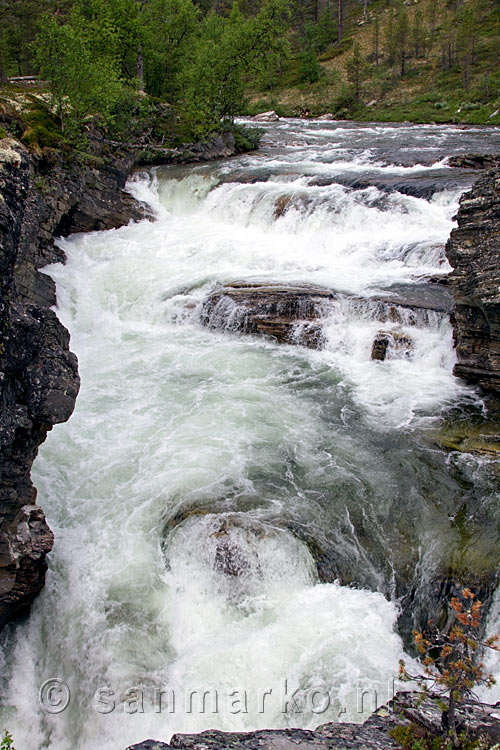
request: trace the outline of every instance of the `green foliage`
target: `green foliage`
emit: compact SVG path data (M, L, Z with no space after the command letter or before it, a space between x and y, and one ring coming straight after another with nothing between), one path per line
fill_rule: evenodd
M36 43L36 58L41 73L50 83L51 104L57 112L63 132L73 139L81 132L82 122L87 115L94 113L111 114L114 106L128 94L119 80L119 68L116 52L119 40L112 23L104 0L90 0L86 4L82 0L75 5L69 22L60 24L54 16L45 16Z
M38 151L44 148L56 148L60 146L63 140L63 136L60 122L55 114L51 110L48 105L39 98L33 96L29 96L27 104L23 111L23 115L24 131L21 137L22 142L33 150Z
M333 43L337 40L337 19L332 6L328 4L323 7L318 15L317 28L316 34L317 38L317 47L318 51L324 51Z
M13 742L13 738L11 734L6 730L4 730L4 734L0 744L0 750L15 750Z
M153 0L145 6L142 20L143 26L143 44L145 59L145 79L148 91L155 96L165 98L169 101L175 100L179 82L177 74L184 61L190 54L192 47L196 47L198 31L199 12L190 0Z
M235 140L236 152L239 153L243 153L254 150L258 147L260 139L264 131L258 128L247 128L241 125L232 125L232 132Z
M348 80L353 89L355 101L359 102L361 91L362 83L367 73L366 64L361 54L361 50L357 41L354 45L352 54L347 65L347 72Z
M313 47L306 47L300 56L300 76L302 81L309 83L314 83L318 81L320 77L320 67L315 53Z
M230 16L226 19L212 12L207 15L203 21L199 37L194 40L189 58L179 73L179 85L183 93L182 106L194 137L201 138L220 127L221 120L232 120L244 103L244 76L253 70L257 72L268 55L282 50L281 35L288 19L288 8L286 0L267 0L255 18L244 19L235 0Z

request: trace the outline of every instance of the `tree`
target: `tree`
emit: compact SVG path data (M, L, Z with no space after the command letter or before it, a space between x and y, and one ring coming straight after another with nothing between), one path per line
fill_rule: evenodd
M359 44L356 42L353 48L353 52L351 57L347 64L347 74L349 82L353 88L356 103L359 103L362 82L366 75L366 66L362 56Z
M408 14L406 8L401 5L397 13L395 29L395 43L396 49L400 62L400 69L401 77L405 75L406 68L407 50L409 31L409 23Z
M191 46L196 44L194 38L198 34L199 12L190 0L150 0L143 10L143 40L146 90L156 96L165 98L174 103L178 93L177 76L184 59L190 52Z
M119 66L116 52L118 39L102 0L92 0L92 3L79 3L74 8L69 22L60 24L54 14L43 18L35 49L36 59L41 73L49 83L52 103L59 115L62 129L72 136L78 132L85 115L99 112L107 116L124 92L119 76ZM93 14L99 7L102 12Z
M179 90L183 92L182 104L194 136L201 137L220 127L221 120L232 119L242 104L244 89L244 76L253 71L258 73L268 56L281 51L283 38L289 21L289 8L286 0L267 0L255 18L244 19L240 12L237 2L233 2L233 7L229 18L224 18L213 12L209 13L202 22L200 36L195 39L178 77Z
M317 58L316 53L317 38L315 32L315 27L308 22L305 27L301 53L300 58L300 68L301 80L306 82L313 83L318 81L320 77L320 69Z
M423 15L420 9L417 9L414 14L411 26L411 38L414 54L417 59L419 57L423 49L425 41L425 29L423 21Z
M317 46L319 51L323 51L327 49L329 45L337 40L337 28L335 16L330 5L328 4L321 9L318 15L317 29L316 33L317 39Z
M416 681L423 689L424 694L438 700L442 710L442 720L443 730L449 735L454 747L461 747L457 731L457 708L468 702L478 702L474 694L474 687L482 685L490 688L495 682L491 674L487 673L478 658L486 648L499 650L498 637L494 636L482 640L479 636L482 604L470 589L464 587L460 597L451 598L450 608L454 621L449 633L441 631L431 623L429 631L425 633L417 631L413 633L417 649L423 660L424 674L411 675L406 669L404 661L400 660L400 679Z
M377 69L379 65L380 49L380 18L378 10L377 10L374 17L373 32L373 53L375 62Z
M461 8L458 15L458 38L457 40L459 53L462 60L464 75L464 87L467 92L469 90L470 68L474 62L476 42L477 30L476 9L473 3L469 3Z
M396 38L395 34L396 20L396 16L394 8L391 8L388 14L385 32L385 55L389 64L392 65L394 62L396 54Z
M337 0L337 40L339 43L342 39L343 33L344 18L345 8L345 0Z
M70 0L17 0L0 0L0 17L2 21L0 33L0 55L2 59L3 67L7 74L21 76L35 72L32 45L38 31L38 23L45 12L57 13L60 17L68 11Z

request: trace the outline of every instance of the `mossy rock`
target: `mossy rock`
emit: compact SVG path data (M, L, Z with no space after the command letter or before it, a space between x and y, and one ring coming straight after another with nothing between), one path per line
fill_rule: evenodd
M484 456L500 460L500 421L478 423L456 422L446 422L437 430L430 433L431 439L439 446L447 450Z

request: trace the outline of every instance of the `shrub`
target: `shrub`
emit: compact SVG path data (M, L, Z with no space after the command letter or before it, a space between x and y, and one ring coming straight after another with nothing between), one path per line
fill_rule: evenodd
M0 745L0 750L15 750L13 743L13 738L11 734L6 730L4 730L4 734Z
M482 640L480 636L482 603L469 588L463 588L460 597L451 598L450 609L454 621L449 631L440 631L433 623L429 623L429 630L424 633L417 630L413 633L417 649L421 656L424 667L424 674L412 675L407 671L403 660L400 661L400 679L405 680L415 680L423 690L423 694L437 700L442 711L442 720L443 734L449 737L453 747L464 747L465 738L458 736L456 709L466 702L478 702L473 691L476 686L484 685L490 688L495 682L493 676L485 671L484 666L478 659L486 648L500 650L497 635Z

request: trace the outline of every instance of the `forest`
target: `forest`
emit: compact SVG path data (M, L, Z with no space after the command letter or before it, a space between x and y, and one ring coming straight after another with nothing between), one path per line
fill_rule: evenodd
M328 112L338 118L451 122L500 123L500 2L494 0L264 0L119 0L0 0L0 78L5 93L12 94L26 76L39 76L38 89L66 138L77 140L86 117L99 114L115 138L149 127L160 130L165 143L203 138L237 116L274 108L280 115L315 116Z

